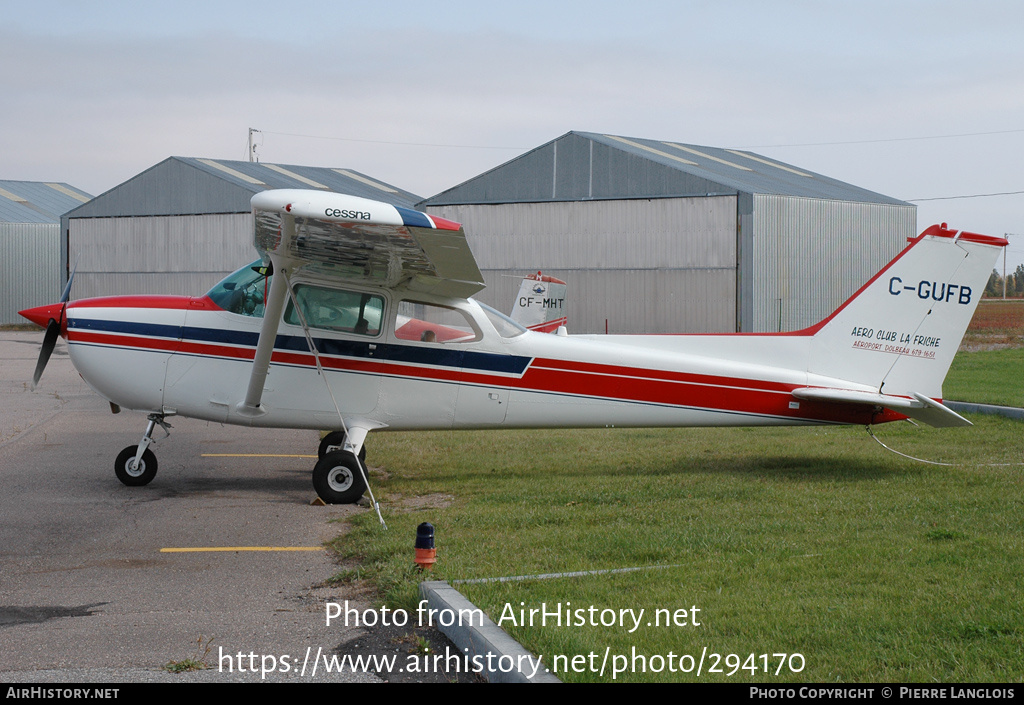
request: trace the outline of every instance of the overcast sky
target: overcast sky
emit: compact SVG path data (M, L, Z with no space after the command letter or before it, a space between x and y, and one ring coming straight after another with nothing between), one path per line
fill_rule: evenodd
M260 129L257 154L263 162L352 168L426 197L442 191L573 129L750 150L900 199L929 199L1024 191L1024 2L1006 1L708 2L446 2L153 2L0 2L0 179L63 181L98 195L172 155L245 160L249 127ZM918 202L918 229L935 222L993 235L1012 233L1009 267L1024 261L1024 192L1015 194Z

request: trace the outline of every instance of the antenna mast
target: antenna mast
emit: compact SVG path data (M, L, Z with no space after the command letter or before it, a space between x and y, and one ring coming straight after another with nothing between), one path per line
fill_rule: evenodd
M254 133L260 133L260 130L250 127L248 130L248 162L258 162L258 158L254 160L256 145L254 144L253 137Z

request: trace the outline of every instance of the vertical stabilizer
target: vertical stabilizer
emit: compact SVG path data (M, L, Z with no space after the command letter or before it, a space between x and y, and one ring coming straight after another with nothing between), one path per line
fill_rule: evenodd
M528 329L535 331L553 333L561 326L566 325L566 283L558 279L538 273L524 276L511 313L511 318Z
M975 311L1000 250L1008 243L1005 239L950 230L944 225L931 227L912 241L896 258L826 320L805 332L814 334L808 372L868 385L883 394L907 396L922 394L933 399L942 397L942 383Z

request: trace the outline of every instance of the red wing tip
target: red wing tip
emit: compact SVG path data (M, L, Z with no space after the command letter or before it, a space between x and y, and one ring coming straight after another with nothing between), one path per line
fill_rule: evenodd
M433 222L436 229L456 231L460 230L463 226L461 224L435 215L430 215L430 218Z

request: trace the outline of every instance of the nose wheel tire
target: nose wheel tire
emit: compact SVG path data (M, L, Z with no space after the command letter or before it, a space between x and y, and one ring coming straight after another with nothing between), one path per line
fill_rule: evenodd
M151 450L146 449L138 463L134 460L139 446L133 445L122 450L115 461L115 473L119 481L128 486L142 486L151 482L156 475L158 466L156 458Z
M324 455L317 463L313 471L313 485L319 497L327 504L349 504L357 502L366 490L366 485L357 459L353 454L343 451L332 451Z

